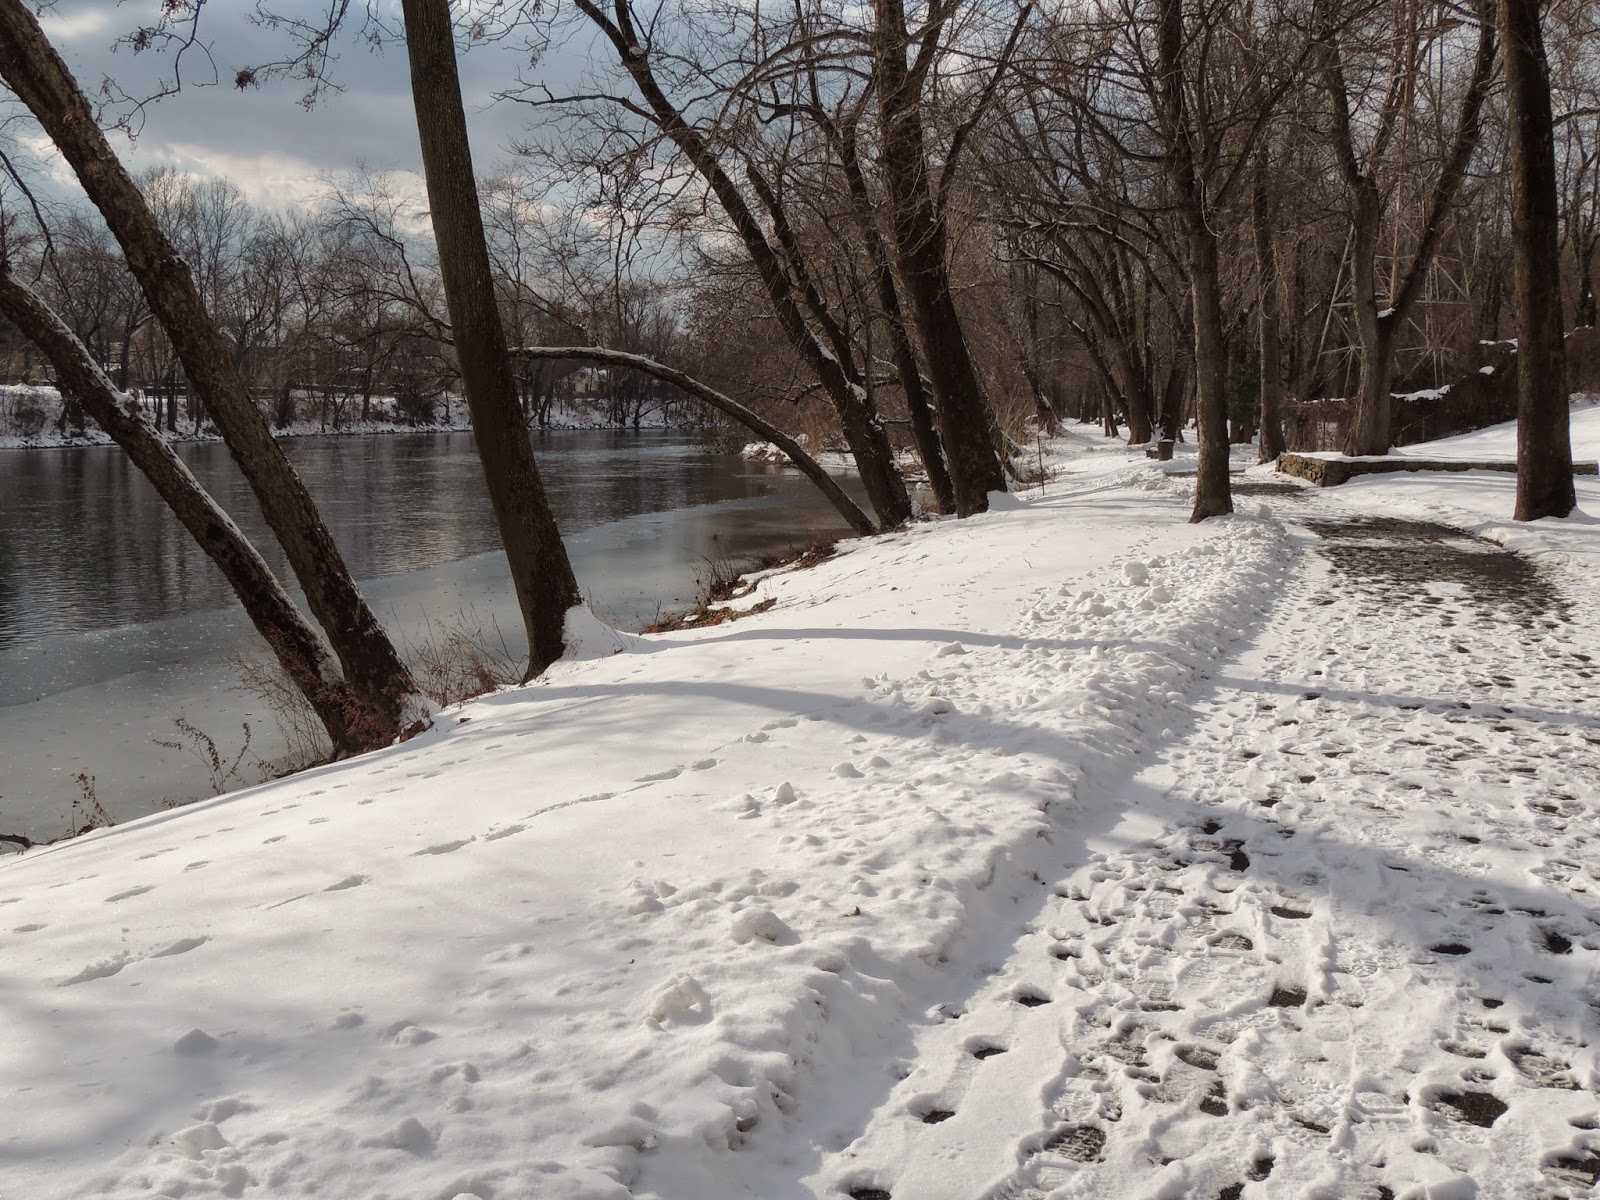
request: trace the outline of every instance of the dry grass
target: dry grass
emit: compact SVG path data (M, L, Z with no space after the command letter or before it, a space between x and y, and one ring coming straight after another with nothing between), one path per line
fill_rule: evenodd
M405 642L401 650L411 665L422 693L441 707L453 706L495 690L522 682L525 674L525 660L512 652L497 624L491 619L487 627L473 608L459 610L447 621L427 620L421 637Z
M817 542L803 550L762 556L741 568L733 566L728 559L706 559L707 573L702 580L701 593L695 605L685 612L668 615L646 627L646 632L655 633L714 626L770 610L776 602L772 597L742 609L714 607L749 596L758 585L747 577L752 574L766 574L780 569L797 570L809 568L832 557L836 551L836 543L830 540Z

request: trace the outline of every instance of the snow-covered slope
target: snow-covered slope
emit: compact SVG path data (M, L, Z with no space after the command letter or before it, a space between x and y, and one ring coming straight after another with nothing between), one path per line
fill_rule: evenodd
M1473 1170L1522 1186L1599 1126L1588 997L1600 949L1575 890L1600 869L1579 831L1600 799L1580 775L1600 734L1593 699L1534 676L1542 638L1570 657L1594 623L1507 639L1490 624L1451 644L1436 612L1390 614L1336 583L1304 516L1342 520L1360 495L1240 497L1241 516L1188 526L1185 482L1117 447L1069 435L1056 481L987 515L857 543L811 571L770 576L741 604L776 603L736 624L644 639L576 622L577 653L541 683L478 700L408 745L1 862L0 1197L192 1196L715 1198L1215 1195L1306 1195L1468 1195ZM1535 985L1521 927L1479 932L1504 894L1569 945ZM1494 651L1529 678L1493 695L1512 711L1454 707L1462 670ZM1512 1115L1488 1131L1446 1120L1439 1099L1453 1088L1507 1094ZM1513 1091L1536 1052L1579 1088L1526 1106ZM1506 1006L1499 1043L1463 1023L1483 995ZM1555 814L1531 807L1536 781L1562 793ZM1426 949L1449 936L1480 952L1459 958ZM1462 1067L1496 1073L1494 1083L1452 1084Z

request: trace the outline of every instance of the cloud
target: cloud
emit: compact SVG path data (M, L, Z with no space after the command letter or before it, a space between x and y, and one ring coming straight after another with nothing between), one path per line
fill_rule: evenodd
M91 7L67 13L54 8L39 13L39 22L47 37L54 43L73 42L103 34L112 27L113 10L109 7Z
M258 152L230 151L213 146L181 142L165 142L139 155L140 165L166 165L185 173L202 177L222 177L236 185L252 203L262 208L281 209L292 206L315 207L323 190L319 177L320 166L303 158L275 151Z

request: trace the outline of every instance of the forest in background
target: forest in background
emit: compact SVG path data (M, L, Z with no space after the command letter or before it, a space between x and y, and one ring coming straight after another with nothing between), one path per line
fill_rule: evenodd
M527 137L479 188L501 314L512 346L598 345L677 366L821 444L841 444L841 410L774 304L771 279L901 445L915 447L916 393L938 385L916 288L948 291L983 394L1004 434L1025 443L1034 416L1096 418L1138 443L1181 430L1193 412L1197 376L1184 210L1169 168L1175 139L1198 147L1197 183L1215 239L1220 355L1231 436L1309 449L1342 447L1357 412L1408 395L1364 448L1434 436L1514 413L1511 200L1506 113L1489 10L1431 0L1329 0L1181 5L1186 98L1169 95L1159 42L1164 5L1107 0L1066 10L949 0L913 9L802 5L784 13L704 4L621 12L651 33L643 92L625 56L595 54L581 95L506 79L507 102L528 108ZM315 208L264 211L230 182L155 169L139 182L190 267L261 408L279 428L311 421L331 429L370 419L375 397L392 397L391 416L421 426L445 419L456 372L426 204L401 178L362 167L326 184ZM5 247L109 373L172 431L203 419L175 354L99 217L85 207L28 205L10 180ZM1595 325L1594 265L1600 227L1600 13L1573 0L1546 8L1560 203L1562 312L1568 328ZM517 387L530 426L583 395L597 418L619 427L703 423L708 415L670 386L634 372L520 357ZM617 15L581 6L539 19L547 61ZM12 383L52 377L41 355L7 326L0 369ZM943 242L947 278L919 284L902 248ZM1574 389L1600 387L1600 346L1587 336L1572 346ZM916 128L923 154L908 156L884 135L887 118ZM9 432L28 435L45 414L12 403ZM885 79L883 42L898 37L907 73Z

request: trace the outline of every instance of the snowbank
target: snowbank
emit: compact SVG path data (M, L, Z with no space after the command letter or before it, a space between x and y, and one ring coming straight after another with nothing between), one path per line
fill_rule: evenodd
M943 991L948 964L982 954L985 937L1037 888L1035 856L1086 820L1095 782L1127 771L1143 739L1180 720L1195 680L1260 610L1286 563L1284 531L1272 522L1237 517L1192 528L1170 484L1115 455L1089 477L1002 513L854 544L813 571L766 576L749 602L777 605L731 626L648 639L613 639L580 613L583 650L537 685L483 698L408 745L42 851L0 865L10 1020L0 1033L6 1114L7 1183L20 1195L341 1194L458 1197L760 1194L780 1162L789 1179L893 1084L884 1058Z
M0 1027L0 1149L16 1196L348 1195L457 1200L835 1196L892 1187L897 1200L1050 1194L1210 1196L1237 1176L1243 1195L1351 1195L1385 1163L1396 1195L1479 1195L1472 1178L1525 1179L1566 1155L1581 1168L1595 1124L1593 1043L1541 1041L1561 1067L1541 1085L1533 1039L1580 1028L1599 943L1574 915L1600 865L1583 856L1595 785L1574 769L1554 802L1531 754L1588 755L1571 733L1600 727L1568 702L1552 666L1587 679L1590 625L1506 630L1439 606L1414 618L1335 579L1305 528L1284 526L1241 494L1253 514L1187 525L1190 447L1164 464L1075 432L1056 443L1057 477L990 514L851 543L812 570L761 575L737 623L646 638L618 636L580 609L568 617L574 652L543 680L454 710L409 744L0 863L7 1023ZM1380 479L1274 500L1282 516L1506 514L1509 476ZM1516 1104L1493 1134L1443 1115L1464 1070ZM1576 520L1518 530L1554 565L1592 559L1595 527ZM1518 637L1534 648L1529 681L1474 673Z

